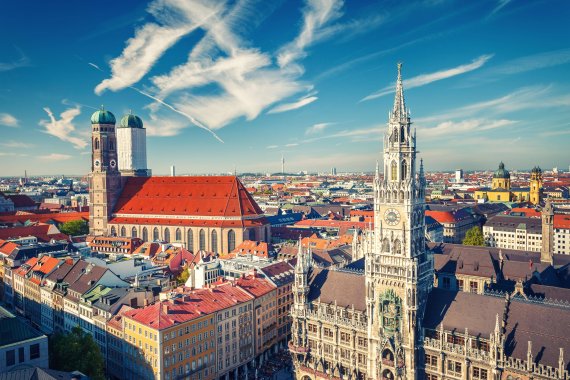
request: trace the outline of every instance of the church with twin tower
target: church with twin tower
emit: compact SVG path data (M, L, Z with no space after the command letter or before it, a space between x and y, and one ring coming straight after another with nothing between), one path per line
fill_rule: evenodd
M270 241L270 226L264 214L237 176L151 176L151 171L147 167L146 131L140 118L130 113L123 117L117 126L115 117L110 111L102 109L94 112L91 118L92 149L91 172L89 178L89 199L90 211L89 220L90 234L94 236L140 238L144 241L157 241L175 244L192 252L207 251L224 254L232 251L245 240Z

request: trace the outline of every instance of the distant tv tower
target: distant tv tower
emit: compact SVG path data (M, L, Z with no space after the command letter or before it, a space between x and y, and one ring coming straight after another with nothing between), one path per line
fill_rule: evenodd
M285 168L284 170L285 161L284 156L282 153L281 162L281 173L284 174L285 172Z

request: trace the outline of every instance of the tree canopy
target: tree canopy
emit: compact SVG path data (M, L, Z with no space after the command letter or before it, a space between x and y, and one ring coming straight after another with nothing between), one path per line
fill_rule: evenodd
M88 223L84 220L81 219L69 221L59 225L59 230L64 234L72 236L85 235L89 233L89 228Z
M94 380L105 380L104 374L105 362L97 344L91 335L84 332L78 325L68 334L55 334L50 339L50 368L62 371L80 371Z
M478 246L485 246L485 240L482 231L481 227L477 226L473 227L467 231L465 237L463 241L463 245Z

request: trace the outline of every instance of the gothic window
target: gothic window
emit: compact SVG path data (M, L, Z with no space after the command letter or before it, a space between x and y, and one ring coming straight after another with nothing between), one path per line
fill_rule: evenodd
M394 142L398 142L398 132L397 128L394 128L392 137L392 141Z
M394 375L393 374L390 370L386 369L382 374L383 379L389 380L393 380L394 379Z
M121 237L125 237L126 235L126 229L123 225L123 227L121 227L120 231L120 235Z
M170 242L170 233L168 228L165 228L164 233L164 239L166 242Z
M396 239L393 244L393 248L394 254L398 255L401 254L401 242L397 239Z
M112 236L116 236L117 234L116 228L113 226L111 228L111 234Z
M397 181L397 165L395 161L393 161L391 165L391 180L395 181L396 179Z
M229 232L228 230L228 251L230 252L234 250L236 245L235 234L234 230L230 230Z
M206 248L205 231L202 229L200 229L199 234L199 249L201 250L205 250Z
M405 131L404 126L402 126L400 132L400 142L405 142Z
M94 143L94 148L95 150L99 150L100 146L99 139L97 138L95 138Z
M153 239L154 241L159 240L159 231L157 227L156 226L153 230Z
M218 251L218 243L217 234L216 230L213 230L211 234L211 248L210 250L215 253Z
M400 200L403 201L404 201L404 191L400 191Z
M131 237L136 238L137 236L137 231L135 227L132 227L131 233Z
M194 251L193 244L193 230L191 229L189 229L187 233L187 249L192 252Z
M405 159L401 164L401 176L402 180L405 180L407 177L407 165Z
M142 234L142 240L144 241L148 241L148 231L146 227L143 227Z
M384 238L382 245L382 252L389 252L390 248L389 244L389 240L386 238Z
M175 241L180 242L182 240L182 236L181 236L182 234L180 228L177 228L175 232Z
M391 350L387 349L385 349L382 353L382 359L383 363L390 365L393 365L394 357L394 356Z

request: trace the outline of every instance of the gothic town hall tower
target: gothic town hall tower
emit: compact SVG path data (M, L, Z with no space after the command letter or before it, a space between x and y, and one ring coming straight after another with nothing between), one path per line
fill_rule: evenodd
M366 298L369 343L368 372L376 377L412 379L417 378L417 353L416 346L420 340L419 334L421 321L425 310L427 297L433 282L433 260L426 250L425 235L424 204L425 181L422 162L416 175L417 156L415 130L412 134L410 115L405 102L401 73L401 64L398 64L398 74L394 104L384 136L384 146L383 157L384 175L381 179L378 166L374 182L374 233L368 235L367 250L365 254Z

